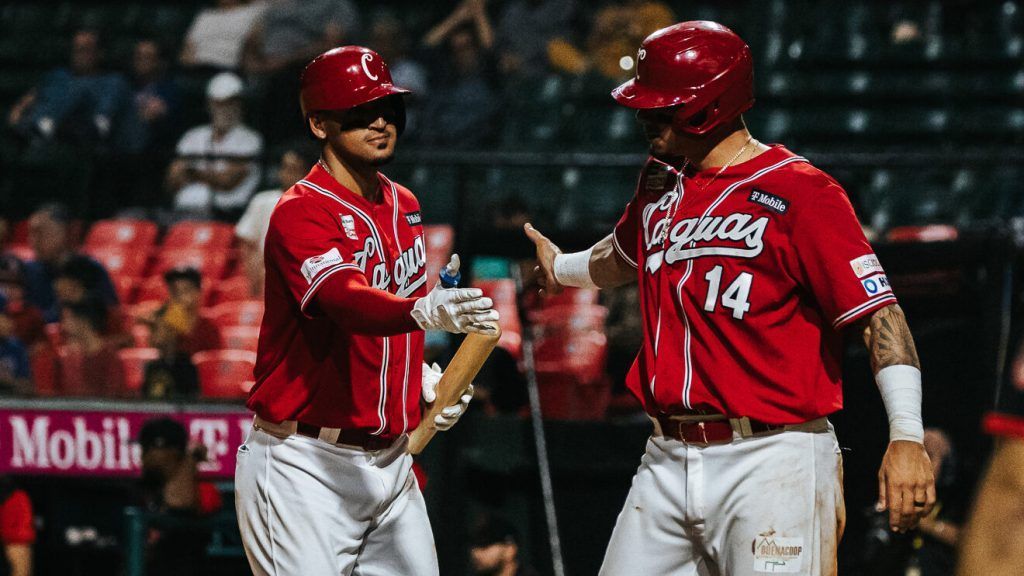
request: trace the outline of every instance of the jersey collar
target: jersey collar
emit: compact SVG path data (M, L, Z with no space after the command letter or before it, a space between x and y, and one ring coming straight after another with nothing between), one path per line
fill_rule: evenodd
M767 150L758 156L744 162L730 166L722 172L718 179L725 179L739 177L745 177L785 159L796 155L780 144L771 144ZM711 167L704 170L686 174L692 178L711 178L720 171L722 167Z
M375 203L368 200L361 195L349 189L340 183L317 162L304 179L345 201L356 205L368 211L372 211L375 206L392 204L390 182L378 172L377 174L381 192L380 202Z

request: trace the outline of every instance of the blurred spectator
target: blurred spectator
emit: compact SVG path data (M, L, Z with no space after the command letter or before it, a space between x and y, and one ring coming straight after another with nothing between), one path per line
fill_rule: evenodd
M961 527L966 515L967 501L971 490L959 484L955 469L953 448L949 438L941 429L929 428L925 430L923 443L932 465L936 481L937 503L931 515L921 519L918 529L920 537L915 542L919 567L921 576L953 576L956 564L956 548L958 543Z
M69 236L70 216L67 208L63 204L51 203L38 208L29 219L29 241L36 259L25 264L24 277L28 299L42 311L46 322L55 322L59 320L59 310L54 284L59 270L70 262L81 264L82 268L90 268L90 291L98 297L108 306L115 306L118 301L116 292L108 274L101 264L87 255L75 253L71 248L71 240Z
M593 71L609 80L620 81L632 76L637 48L647 36L657 30L675 23L676 18L672 10L662 2L646 0L630 0L623 5L616 3L608 4L597 11L582 51L573 46L565 37L552 40L549 46L549 56L555 69L575 74Z
M45 338L43 314L41 310L27 300L25 291L24 264L17 258L11 255L0 255L0 298L6 299L6 313L13 324L13 333L26 347L30 348Z
M249 2L244 0L216 0L215 5L199 11L188 30L179 60L182 66L188 68L204 67L217 70L235 70L240 67L245 40L266 9L268 4L262 1Z
M387 62L394 84L411 90L411 94L405 96L406 114L406 125L403 138L417 137L423 103L429 98L428 74L426 68L409 54L409 41L412 33L405 28L401 21L389 13L383 13L376 16L371 24L368 44Z
M36 392L41 395L114 397L123 395L125 391L124 372L115 346L102 335L108 319L104 304L92 297L82 301L69 304L62 309L60 328L64 344L58 348L51 346L41 347L33 353L31 360Z
M0 393L9 393L22 394L30 391L30 367L26 349L15 334L15 326L13 321L7 313L8 303L6 298L0 293Z
M536 77L544 74L548 69L548 51L550 42L565 35L567 30L571 30L576 13L576 0L513 0L507 4L498 22L497 31L497 47L499 55L499 69L503 74L526 77Z
M165 273L164 277L169 295L169 301L157 312L154 333L159 340L161 334L174 339L174 349L189 356L201 351L219 349L223 347L223 341L219 329L215 323L200 314L202 294L201 287L202 278L199 271L193 268L176 268Z
M141 154L158 150L171 143L169 139L173 134L179 103L179 93L177 83L167 74L167 60L162 46L155 39L147 38L138 41L134 46L131 69L131 84L130 107L119 127L117 134L120 151L131 154Z
M11 109L8 116L8 125L27 138L40 138L47 140L59 137L82 143L94 143L106 139L110 134L115 118L125 103L127 84L120 74L102 71L103 53L99 35L95 30L80 30L73 35L69 67L56 69L45 75L39 85L21 97Z
M0 476L0 542L3 546L3 560L0 560L0 573L12 576L31 576L33 572L32 546L36 537L32 504L26 492L17 488L12 479L6 476Z
M424 44L431 49L446 45L448 54L432 59L443 64L436 72L439 76L434 83L445 87L444 91L435 93L427 102L419 137L421 141L456 148L470 148L489 141L495 134L494 118L499 108L499 94L492 88L493 69L490 58L490 50L493 45L493 33L482 2L478 0L464 0L449 17L430 30L424 38Z
M168 400L191 399L198 397L199 393L198 373L188 354L177 349L177 335L164 323L158 323L151 337L151 345L160 351L159 358L146 364L144 371L142 394L144 398L155 400Z
M243 124L242 92L244 87L241 79L233 73L224 72L212 78L207 87L207 96L211 123L190 129L182 136L177 145L177 157L168 168L167 187L175 194L174 208L180 215L198 218L215 218L230 221L236 220L241 214L260 181L260 171L258 160L263 151L263 139L259 134Z
M218 512L223 506L222 498L214 485L198 479L198 463L205 460L205 446L189 448L187 432L182 424L167 418L147 421L140 431L138 440L141 448L142 475L139 483L146 509L181 519L198 519ZM189 526L177 527L162 527L158 525L151 529L146 555L146 574L150 576L200 574L206 559L206 549L210 535L208 531Z
M58 307L62 308L72 304L82 303L88 299L102 299L101 290L103 278L89 261L81 258L72 258L60 266L54 280L54 285ZM123 313L119 306L108 306L102 334L113 346L122 347L130 345L132 341L131 330L134 319L128 314Z
M269 7L246 41L243 56L244 70L257 85L262 104L259 117L263 134L271 141L280 142L292 135L304 135L297 97L301 72L308 62L321 53L335 47L353 42L357 33L362 29L357 5L350 0L276 0Z
M262 296L264 273L263 250L270 217L279 199L287 189L306 176L318 157L318 152L312 147L301 145L295 145L286 148L281 156L276 176L279 184L278 188L263 191L254 195L235 228L235 234L239 241L240 255L250 286L250 296Z
M480 576L534 576L539 574L520 560L519 555L518 540L515 529L506 521L491 514L480 519L476 524L471 535L471 544L470 555L472 574Z
M356 4L348 0L278 0L272 3L247 39L244 65L247 72L253 74L272 74L294 66L303 66L314 57L329 49L351 41L360 27L360 16Z

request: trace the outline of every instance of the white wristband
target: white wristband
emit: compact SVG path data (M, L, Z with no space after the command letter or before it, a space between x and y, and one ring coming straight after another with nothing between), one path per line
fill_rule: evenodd
M890 441L905 440L923 443L923 424L921 412L922 394L921 373L918 368L907 365L893 365L880 370L875 377L889 421Z
M598 288L591 278L589 264L593 247L584 251L568 254L559 254L554 257L554 272L556 280L560 285L583 288Z

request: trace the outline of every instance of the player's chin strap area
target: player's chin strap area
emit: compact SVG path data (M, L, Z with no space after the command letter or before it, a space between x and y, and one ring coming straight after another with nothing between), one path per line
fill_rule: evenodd
M921 371L917 368L909 365L893 365L882 369L874 377L879 388L888 418L890 430L890 441L903 440L923 443L923 424L921 408L922 398Z

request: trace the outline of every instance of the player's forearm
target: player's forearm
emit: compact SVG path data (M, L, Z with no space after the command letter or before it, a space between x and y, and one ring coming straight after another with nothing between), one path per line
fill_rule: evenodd
M872 369L881 394L889 422L891 440L923 441L922 392L920 364L912 336L900 306L893 304L873 313L863 324L863 337L869 352Z
M592 247L589 270L594 283L601 288L614 288L637 280L636 269L629 265L618 253L614 247L613 236L610 234Z
M321 311L337 324L350 333L375 336L390 336L408 333L420 329L411 313L416 300L411 298L402 298L388 292L367 285L360 275L341 272L331 278L317 293L315 300Z
M10 544L4 546L4 551L10 570L10 576L32 576L32 553L30 544Z
M880 371L890 366L905 365L920 369L920 364L914 341L902 309L898 305L894 304L874 312L863 324L863 338L868 349L873 373L877 375Z

